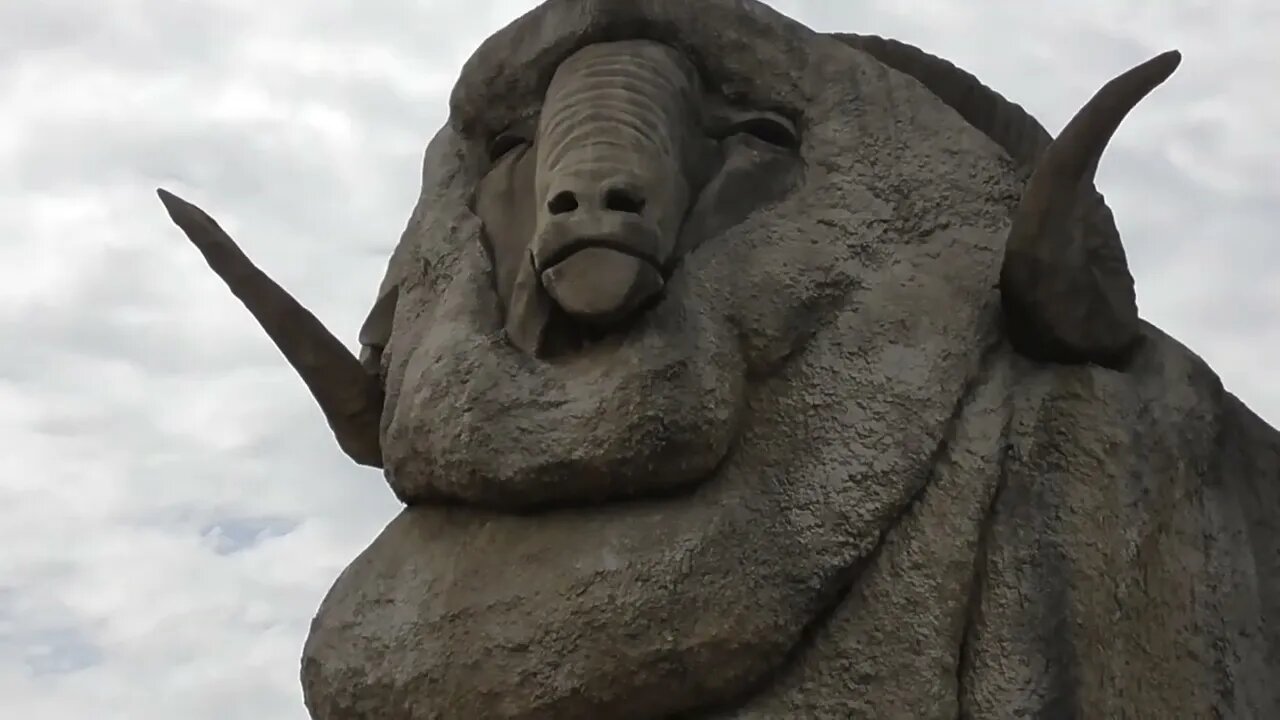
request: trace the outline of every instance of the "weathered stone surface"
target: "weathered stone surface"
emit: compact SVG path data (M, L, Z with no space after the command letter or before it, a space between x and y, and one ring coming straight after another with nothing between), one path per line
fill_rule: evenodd
M1277 714L1278 510L1276 435L1225 395L1204 363L1150 327L1140 353L1121 370L1037 363L1018 357L1004 338L998 284L1004 238L1025 177L1003 151L915 81L753 3L551 2L488 41L468 66L454 94L451 120L428 151L423 197L388 273L401 301L386 352L385 452L391 486L412 504L340 578L319 612L305 653L303 679L316 718L1005 717L1019 712L1060 717L1231 715L1263 718ZM725 204L690 221L704 235L672 274L662 302L625 330L555 362L537 362L504 342L479 220L468 203L482 182L484 141L530 113L558 60L590 40L623 37L634 29L690 51L715 87L733 87L750 106L797 110L803 168L787 191L739 202L760 167L731 154L743 167L712 179L705 196ZM546 502L557 509L512 514Z
M422 193L361 336L364 369L384 393L377 456L405 509L336 582L317 613L301 662L306 704L316 720L753 718L1280 717L1280 436L1230 395L1200 358L1126 311L1132 282L1109 213L1092 187L1091 161L1113 127L1052 161L1072 192L1041 235L1064 245L1070 272L1099 272L1103 288L1077 311L1033 310L1053 298L1044 287L1084 287L1088 282L1035 283L1033 263L1017 270L1036 301L1011 308L1006 251L1014 216L1055 197L1022 192L1052 138L1023 112L945 63L872 37L820 35L751 0L550 0L486 42L467 65L451 99L451 118L427 148ZM307 378L336 377L358 366L311 324L285 338L272 308L292 307L235 252L236 263L216 265ZM1116 331L1078 327L1071 355L1014 341L1021 326L1049 336L1111 312ZM1166 53L1125 78L1148 89L1173 70L1178 58ZM316 391L339 436L363 415ZM1020 250L1038 254L1037 234L1015 231ZM183 226L205 248L209 223ZM1090 346L1133 349L1092 357ZM1103 94L1103 115L1125 106ZM293 341L323 350L289 354Z
M1280 661L1280 522L1280 437L1229 394L1199 358L1148 325L1142 350L1123 374L1095 367L1043 367L1000 353L993 354L925 491L892 530L835 609L774 677L720 718L847 717L980 718L1017 717L1221 717L1266 718L1280 716L1280 693L1275 684Z

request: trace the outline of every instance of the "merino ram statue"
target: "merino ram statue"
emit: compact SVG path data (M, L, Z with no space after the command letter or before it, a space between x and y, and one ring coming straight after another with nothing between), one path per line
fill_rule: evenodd
M549 0L488 39L466 65L451 97L449 121L427 148L422 193L361 334L359 359L255 266L203 211L161 190L170 215L270 335L317 399L343 450L358 463L379 467L406 508L339 578L316 615L301 663L306 704L316 720L775 718L1280 718L1280 436L1234 398L1199 357L1140 319L1119 233L1092 179L1105 146L1127 112L1175 70L1180 55L1166 52L1108 82L1054 139L1028 114L953 65L905 44L872 36L819 34L752 0Z

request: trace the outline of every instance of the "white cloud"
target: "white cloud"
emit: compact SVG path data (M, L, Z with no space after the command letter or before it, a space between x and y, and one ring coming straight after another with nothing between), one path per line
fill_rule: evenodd
M143 719L303 718L296 666L309 619L332 580L398 509L379 475L346 462L302 386L250 319L168 221L152 189L167 186L208 208L258 262L345 338L353 339L416 197L423 144L443 121L448 90L462 63L483 38L533 5L525 2L161 0L35 0L0 3L0 395L0 692L8 716L55 720L89 717ZM1126 239L1145 315L1202 354L1245 401L1273 422L1280 421L1280 393L1265 359L1280 358L1280 291L1268 271L1280 265L1274 230L1280 223L1280 98L1268 90L1280 74L1280 7L1262 0L1029 3L1014 0L844 3L792 0L774 5L818 28L892 35L949 58L1057 128L1110 76L1170 46L1184 50L1184 65L1122 126L1100 176Z

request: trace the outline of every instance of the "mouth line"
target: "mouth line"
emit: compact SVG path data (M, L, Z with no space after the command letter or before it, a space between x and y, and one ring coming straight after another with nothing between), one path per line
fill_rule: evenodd
M580 251L597 248L609 250L635 258L649 265L659 272L665 281L670 279L669 275L674 266L674 262L664 264L651 254L638 249L631 244L621 240L599 237L590 237L573 241L564 245L548 256L541 265L537 258L530 250L530 261L535 272L539 274L551 269Z
M549 303L539 355L542 360L553 362L557 360L582 357L583 353L594 347L614 341L622 342L632 328L666 299L665 285L669 283L679 264L674 256L665 266L653 256L623 241L605 237L586 237L566 244L547 257L546 264L540 267L536 256L531 249L528 254L529 265L539 286L538 293L546 293L542 286L542 275L579 252L590 249L605 249L634 258L653 268L662 279L665 288L637 307L630 317L607 327L596 327L576 321L554 303Z

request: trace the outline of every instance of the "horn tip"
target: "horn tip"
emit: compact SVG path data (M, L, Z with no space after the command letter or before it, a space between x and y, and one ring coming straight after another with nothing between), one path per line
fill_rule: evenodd
M1159 83L1168 78L1179 66L1182 60L1182 55L1180 51L1176 49L1172 49L1160 54L1148 61L1147 66L1156 71L1152 74L1159 76Z
M182 214L190 204L174 194L162 188L157 188L156 193L160 200L171 217L176 220L178 214Z
M207 225L213 222L204 211L195 205L162 188L157 188L156 193L164 206L171 220L189 234L194 224L202 224Z

